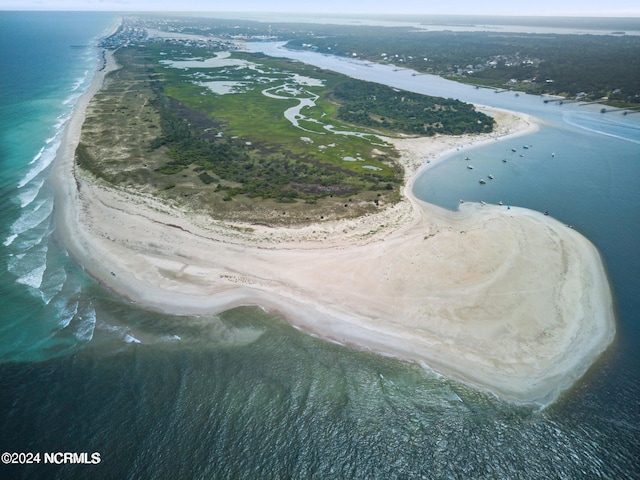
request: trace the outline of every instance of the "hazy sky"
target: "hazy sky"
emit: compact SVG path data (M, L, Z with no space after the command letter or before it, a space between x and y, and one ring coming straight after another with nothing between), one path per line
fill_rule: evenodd
M581 16L640 16L640 0L617 0L613 1L593 0L488 0L483 1L473 0L333 0L314 1L294 0L125 0L0 0L0 10L97 10L120 11L224 11L243 12L247 11L341 13L377 13L456 14L518 15Z

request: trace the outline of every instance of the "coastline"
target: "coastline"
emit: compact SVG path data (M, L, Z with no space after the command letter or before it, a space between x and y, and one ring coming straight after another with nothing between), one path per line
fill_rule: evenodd
M424 364L437 371L517 403L547 404L576 381L613 339L615 332L611 295L599 252L581 235L549 217L526 209L464 204L458 212L450 212L415 199L411 190L416 176L460 145L468 146L527 133L536 128L534 120L502 111L492 113L505 116L496 133L479 137L466 136L392 140L401 152L406 179L404 200L376 215L292 229L252 226L253 232L242 231L246 225L227 225L167 207L155 199L105 185L74 167L74 155L89 102L102 85L106 74L116 68L111 51L107 53L106 69L96 72L91 85L76 104L55 161L52 180L56 188L55 212L58 232L70 252L93 277L122 296L145 307L176 314L208 315L245 305L255 305L280 314L296 327L336 342Z

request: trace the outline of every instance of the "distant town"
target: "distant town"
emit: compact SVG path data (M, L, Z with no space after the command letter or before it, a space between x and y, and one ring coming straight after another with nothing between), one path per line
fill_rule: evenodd
M414 69L417 73L433 74L482 87L560 96L566 100L596 102L627 109L629 114L640 109L640 65L637 61L637 53L640 49L640 36L628 35L616 31L600 35L550 34L543 35L501 32L431 31L404 28L375 27L364 25L335 25L282 23L272 24L254 21L187 17L124 17L119 30L101 42L102 47L109 49L149 41L217 51L238 50L241 41L286 41L288 48L303 49L368 61L393 64L400 68Z

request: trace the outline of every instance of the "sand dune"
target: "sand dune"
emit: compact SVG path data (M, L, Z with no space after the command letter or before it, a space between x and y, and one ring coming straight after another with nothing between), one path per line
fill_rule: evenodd
M439 372L491 392L509 401L546 404L580 377L615 336L611 294L600 256L589 240L551 218L525 209L463 203L459 212L449 212L418 200L411 193L412 183L419 170L435 164L443 152L470 144L523 133L536 127L532 119L508 112L491 111L498 121L498 131L492 135L393 140L401 151L408 180L403 201L373 216L295 228L252 227L251 231L171 208L152 197L110 187L74 166L73 155L89 100L100 86L105 72L98 72L88 92L79 100L56 161L53 178L57 191L56 207L58 230L72 255L97 279L128 299L146 307L178 314L212 314L242 305L256 305L282 314L288 321L306 331L345 344L422 363ZM115 67L110 55L107 71Z

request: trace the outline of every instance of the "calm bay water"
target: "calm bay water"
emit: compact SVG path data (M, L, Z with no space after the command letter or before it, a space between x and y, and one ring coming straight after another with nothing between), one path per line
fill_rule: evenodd
M615 343L574 388L545 410L513 406L413 365L340 347L298 332L283 321L256 309L238 309L213 318L180 318L142 311L115 298L85 275L58 244L50 217L52 198L46 179L64 122L96 63L95 42L116 20L108 14L1 13L0 18L0 71L12 73L0 76L0 188L3 210L0 214L0 293L4 306L0 320L0 452L100 452L100 465L35 465L17 468L0 465L2 478L635 478L640 474L640 390L639 279L640 194L636 185L640 172L640 115L599 114L599 107L545 104L537 97L478 90L433 78L311 54L299 54L304 61L403 88L524 111L543 119L543 127L536 134L457 153L418 180L415 189L423 199L453 209L459 200L497 202L545 210L582 232L599 247L610 273L618 311L618 336ZM481 187L477 177L492 173L495 179ZM465 168L465 156L472 157L473 174Z

